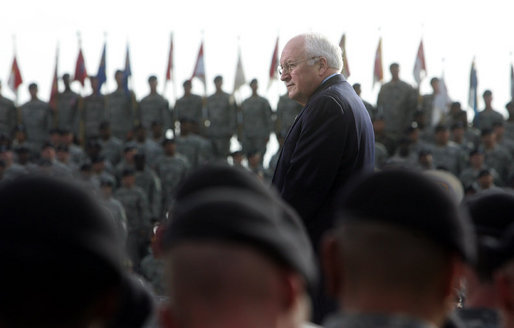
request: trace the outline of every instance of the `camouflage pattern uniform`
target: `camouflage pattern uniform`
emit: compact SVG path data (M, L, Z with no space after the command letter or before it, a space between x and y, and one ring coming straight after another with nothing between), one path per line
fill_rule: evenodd
M135 184L144 191L147 197L151 218L159 218L161 213L162 195L161 186L161 182L154 170L147 166L145 166L143 171L135 171Z
M79 105L80 96L76 93L70 90L68 90L58 94L57 101L57 127L61 129L66 129L72 131L74 135L78 136L80 131L79 130L79 122L77 113Z
M0 134L4 134L7 136L11 136L17 123L17 110L13 101L0 95Z
M241 108L242 114L242 142L243 150L245 153L258 151L263 157L266 152L267 145L272 128L272 113L270 104L266 98L259 96L252 96L243 101Z
M291 99L289 97L287 94L280 96L277 106L276 117L276 124L275 133L284 137L286 136L297 115L301 112L303 106Z
M474 127L481 131L481 130L488 129L492 129L494 123L501 123L504 121L504 117L498 112L494 110L483 110L479 112L478 112L474 118L473 121L473 127Z
M458 177L461 171L466 167L467 159L467 155L463 152L459 146L452 142L450 142L444 146L440 145L434 145L429 149L432 153L433 163L434 167L443 167L445 168Z
M193 120L202 126L203 116L202 111L203 105L203 101L201 96L193 94L182 97L176 101L174 109L174 119L176 123L183 119L188 119Z
M84 98L81 106L81 114L82 122L84 130L84 136L86 139L93 136L98 136L100 124L107 119L106 103L106 99L104 95L98 94L93 94Z
M101 145L101 150L100 154L106 158L110 162L112 166L116 166L120 161L122 156L123 150L123 144L121 140L115 137L111 136L108 140L98 139L98 143Z
M151 131L151 126L152 122L160 122L162 126L165 131L171 127L171 114L168 101L165 98L158 94L153 95L151 94L141 99L139 106L140 122L147 131Z
M112 135L122 140L125 140L128 134L132 129L134 125L135 113L137 105L134 94L131 91L128 95L123 89L117 90L107 96L108 120L111 124Z
M206 108L207 120L209 120L210 124L207 129L207 135L213 145L214 154L216 158L226 159L230 150L230 139L236 132L236 108L232 98L227 92L219 92L208 97Z
M183 156L179 154L175 154L174 156L169 156L163 155L157 160L156 171L161 181L162 191L162 209L165 210L169 207L173 200L177 188L180 183L186 176L190 168L190 165L187 159Z
M32 100L21 106L21 120L26 128L27 137L27 141L31 142L38 149L49 139L49 131L51 128L53 123L51 110L48 103L38 100Z
M383 114L385 125L385 134L397 141L401 137L401 133L412 123L414 112L417 106L417 95L415 90L408 83L401 81L390 81L381 87L377 100L377 108L378 112Z

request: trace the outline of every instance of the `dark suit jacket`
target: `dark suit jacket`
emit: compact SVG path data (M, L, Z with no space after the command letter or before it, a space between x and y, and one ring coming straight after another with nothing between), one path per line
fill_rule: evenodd
M298 212L305 224L316 251L322 234L332 225L331 207L334 197L350 178L363 170L374 170L374 133L369 115L362 101L342 75L338 74L320 85L296 119L285 140L277 165L272 182L283 198Z

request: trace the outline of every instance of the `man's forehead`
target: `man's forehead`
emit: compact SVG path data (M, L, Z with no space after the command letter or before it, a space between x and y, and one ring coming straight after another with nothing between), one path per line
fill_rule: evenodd
M284 48L281 55L280 60L281 63L292 60L295 60L303 55L304 51L304 39L300 37L296 37L289 41Z

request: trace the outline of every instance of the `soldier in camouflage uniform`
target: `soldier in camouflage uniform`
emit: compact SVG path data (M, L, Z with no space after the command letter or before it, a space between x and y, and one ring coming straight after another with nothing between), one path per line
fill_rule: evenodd
M457 145L449 140L449 129L444 125L438 125L435 129L435 144L430 149L432 153L434 166L437 168L443 168L449 171L458 177L461 171L466 167L467 159L467 154Z
M278 135L287 136L289 129L294 122L295 119L302 109L304 107L294 100L290 99L287 93L280 97L277 105L275 127L275 134Z
M396 141L400 139L403 131L409 126L413 119L413 115L417 106L417 92L413 87L399 78L399 66L396 62L390 65L390 71L392 76L392 80L381 87L377 100L377 112L383 114L385 125L385 131L386 135Z
M108 119L111 124L112 135L122 140L125 140L132 129L135 122L137 107L137 102L134 93L130 90L127 92L124 87L123 82L123 71L117 70L115 73L115 78L117 85L117 89L107 96L107 103Z
M122 181L121 185L114 194L114 198L120 201L124 207L127 219L128 234L127 241L127 245L128 251L133 263L135 270L139 271L140 261L146 254L151 232L151 227L149 207L147 199L143 190L135 185L135 173L133 169L125 169L122 173Z
M184 95L176 101L174 109L174 119L173 128L175 131L175 125L183 119L189 119L194 121L201 126L203 126L203 100L201 96L193 94L191 91L192 87L192 83L190 79L183 82Z
M66 129L72 131L75 136L79 136L79 118L78 111L80 96L76 93L72 91L70 84L70 75L67 73L62 76L62 80L65 88L63 92L59 93L57 97L57 106L56 119L57 123L56 126L60 129Z
M100 180L100 187L101 191L100 196L100 204L107 210L115 225L117 229L117 232L123 242L126 243L128 231L127 230L127 219L123 205L117 199L113 198L113 189L115 186L115 181L112 177L104 176Z
M443 327L455 306L459 291L457 287L463 277L465 262L472 263L477 255L474 245L468 241L474 239L471 224L461 213L453 194L441 186L439 181L427 175L408 170L389 169L364 177L347 189L337 203L336 226L326 238L322 249L328 289L340 303L340 311L338 315L328 318L323 326L329 328L382 327L413 328Z
M194 125L195 127L197 125L195 121L191 119L183 118L180 122L180 135L175 138L176 145L178 153L186 157L190 163L191 169L193 169L209 161L212 157L212 147L209 141L195 133Z
M2 90L2 84L0 80L0 134L4 134L8 136L12 136L15 127L17 123L17 110L15 105L13 101L3 96L1 92Z
M84 140L98 135L100 124L107 119L106 104L106 99L98 87L98 79L94 76L89 77L92 90L92 94L84 98L83 102L80 106L81 118L81 130L80 137Z
M146 164L145 156L144 153L139 153L134 156L135 174L135 184L142 189L147 197L150 212L152 221L156 220L161 216L162 195L161 186L161 182L155 171Z
M101 147L101 153L110 162L112 166L116 166L120 161L122 157L123 149L123 142L119 139L111 135L110 122L105 121L100 124L99 133L101 137L97 139Z
M494 123L499 122L503 122L505 117L497 111L493 109L492 104L493 96L491 90L485 90L483 94L483 99L485 104L485 108L481 111L477 113L473 120L473 127L474 127L481 131L485 129L492 129Z
M267 99L258 95L258 81L254 79L249 83L253 94L243 102L241 106L242 118L242 124L241 128L242 132L241 141L244 152L258 152L262 154L261 159L262 164L262 158L266 152L267 145L272 128L272 112L271 107Z
M174 139L165 139L163 142L164 155L157 160L156 171L161 181L162 189L162 210L165 211L172 205L176 189L184 178L186 177L190 169L190 165L187 159L183 156L176 153L176 145Z
M171 114L168 101L163 97L157 93L157 77L153 75L148 78L148 82L150 87L150 94L143 98L140 102L139 107L140 123L149 133L151 130L151 124L156 121L161 122L165 130L171 127Z
M494 132L490 129L483 129L482 132L482 143L479 148L484 152L485 163L488 168L493 168L497 171L500 176L501 182L500 186L504 186L510 174L510 168L512 164L512 158L509 152L504 148L498 145L496 141L496 136Z
M49 139L49 132L53 123L53 115L48 103L41 101L38 97L38 87L36 83L31 83L29 86L29 90L31 97L30 101L21 106L21 122L26 128L27 136L27 140L34 145L37 150Z
M135 139L134 141L137 148L140 153L144 154L146 159L146 163L149 167L153 169L155 167L157 159L163 154L162 146L151 138L147 138L146 133L147 135L147 130L139 123L134 129L134 133Z
M217 75L214 80L216 91L214 94L208 97L206 107L206 112L208 123L207 132L206 130L207 136L212 143L215 157L225 161L230 152L230 142L231 138L236 132L236 108L233 98L227 93L222 90L223 77Z

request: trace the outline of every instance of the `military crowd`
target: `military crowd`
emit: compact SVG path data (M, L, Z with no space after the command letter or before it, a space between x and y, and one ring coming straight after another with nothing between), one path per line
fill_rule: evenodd
M150 93L138 101L133 91L126 88L121 70L114 75L118 87L114 92L103 95L94 76L89 77L92 94L82 97L73 91L68 73L62 76L64 90L58 94L54 106L39 99L37 84L29 84L31 100L17 108L12 101L0 95L0 172L3 180L34 172L73 178L99 196L112 215L127 243L135 270L141 270L141 261L147 255L152 226L162 218L173 203L176 189L189 173L203 163L229 160L233 165L245 167L267 182L271 179L281 149L272 156L267 167L262 166L270 135L274 133L281 144L302 107L285 95L281 96L274 112L267 99L258 94L258 80L249 82L253 94L238 105L232 95L223 91L223 77L214 78L215 93L206 98L193 94L190 79L183 83L183 96L177 100L173 108L157 91L157 77L148 77ZM514 154L514 103L506 105L510 115L507 120L491 107L492 91L484 92L485 109L479 112L469 125L466 113L458 102L448 103L441 102L439 81L435 77L431 82L434 93L423 95L399 78L399 66L393 63L390 68L392 80L382 86L375 106L364 101L372 120L375 134L376 170L392 166L400 166L425 170L445 170L459 179L466 193L471 194L487 189L512 187L514 174L511 158ZM231 140L236 135L242 149L230 152ZM355 91L360 95L360 84L354 84Z

